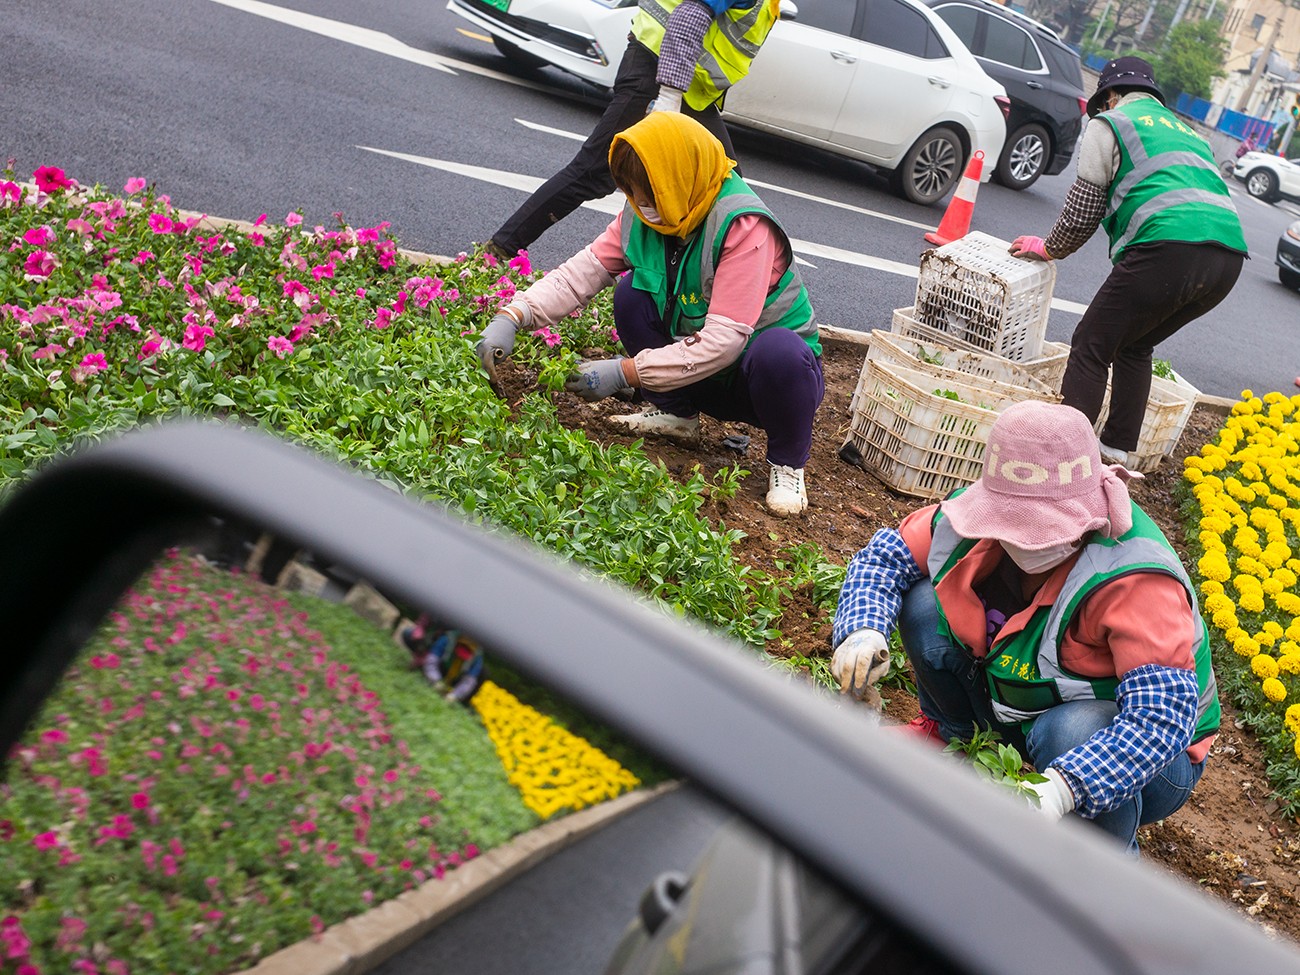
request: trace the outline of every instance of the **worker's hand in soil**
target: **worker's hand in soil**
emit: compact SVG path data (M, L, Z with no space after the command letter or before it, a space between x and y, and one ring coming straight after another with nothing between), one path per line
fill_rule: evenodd
M498 312L484 329L475 349L491 383L497 384L496 366L499 362L509 356L513 350L517 330L523 322L519 312L511 306L507 306Z
M589 402L595 402L630 386L623 369L624 357L617 357L612 359L600 360L583 360L577 364L576 371L569 376L565 383L565 389L579 396Z
M888 674L890 663L890 653L885 635L872 629L859 629L850 634L835 648L831 662L831 672L840 685L841 693L851 694L860 700L867 696L870 689Z

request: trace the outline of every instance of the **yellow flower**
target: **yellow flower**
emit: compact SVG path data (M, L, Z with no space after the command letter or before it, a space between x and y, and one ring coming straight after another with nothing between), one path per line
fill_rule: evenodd
M1286 699L1287 693L1285 686L1281 681L1276 678L1265 679L1262 685L1262 689L1265 696L1270 702L1279 703Z
M1293 675L1300 675L1300 653L1294 652L1287 652L1278 658L1278 665L1281 672Z
M1259 647L1252 638L1243 634L1234 641L1233 646L1234 652L1243 657L1252 657L1259 652Z
M1265 605L1262 594L1255 592L1247 592L1242 595L1240 602L1240 607L1247 612L1254 613L1258 613L1263 612Z
M1205 553L1197 564L1200 574L1208 579L1222 583L1227 581L1231 576L1231 568L1223 555L1216 552Z
M1268 654L1259 653L1251 659L1251 669L1255 676L1262 679L1275 678L1279 672L1279 666L1277 660Z
M1284 720L1284 724L1287 730L1295 734L1300 733L1300 704L1291 704L1286 710Z

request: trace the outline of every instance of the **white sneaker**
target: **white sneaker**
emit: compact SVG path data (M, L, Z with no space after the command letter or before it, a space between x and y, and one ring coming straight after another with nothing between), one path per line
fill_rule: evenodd
M700 420L698 415L691 417L681 417L653 407L636 414L610 416L609 421L638 435L657 435L690 444L698 443L700 433Z
M1109 464L1116 464L1127 466L1129 452L1111 447L1101 442L1098 449L1103 462Z
M772 464L770 468L768 492L766 496L766 506L771 513L781 517L786 517L802 513L808 505L804 481L804 469L796 469L787 465Z

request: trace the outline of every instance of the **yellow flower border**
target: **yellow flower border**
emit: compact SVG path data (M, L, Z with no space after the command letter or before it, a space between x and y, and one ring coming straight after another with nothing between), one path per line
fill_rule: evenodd
M640 785L640 779L581 737L573 734L491 681L485 681L471 701L484 724L511 783L518 789L525 805L544 820L614 798Z
M1203 611L1209 624L1222 636L1224 645L1241 657L1257 680L1262 705L1278 710L1291 741L1291 750L1300 761L1300 705L1286 702L1300 700L1300 596L1297 592L1300 561L1300 395L1289 397L1274 391L1261 398L1246 389L1214 441L1184 460L1184 476L1199 507L1199 539L1203 554L1197 562Z

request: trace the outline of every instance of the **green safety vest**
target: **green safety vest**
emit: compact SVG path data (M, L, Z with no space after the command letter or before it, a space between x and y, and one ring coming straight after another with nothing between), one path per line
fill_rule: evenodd
M683 96L686 103L696 110L701 110L716 102L723 92L747 74L751 63L777 19L776 0L755 0L747 9L732 8L714 18L703 38L703 52L695 67L692 83ZM632 33L636 40L658 55L670 14L682 0L639 0L639 6L632 25Z
M1112 128L1118 141L1121 159L1118 171L1109 188L1108 206L1102 222L1110 241L1110 257L1116 264L1129 246L1156 241L1213 242L1244 254L1248 251L1237 212L1206 141L1155 99L1143 98L1097 115Z
M1216 732L1220 723L1220 708L1211 660L1209 632L1199 612L1195 589L1174 550L1155 523L1134 504L1132 508L1133 527L1117 540L1093 532L1067 576L1058 599L1034 612L1024 629L1004 639L995 638L982 663L995 717L1004 723L1026 722L1066 700L1115 700L1118 677L1088 677L1068 672L1059 661L1059 647L1083 602L1102 585L1133 572L1160 572L1177 578L1184 587L1196 619L1199 638L1194 656L1199 696L1194 742ZM932 524L932 540L927 565L935 586L977 543L959 536L939 510ZM940 632L957 642L939 602Z
M767 295L757 322L753 323L754 334L772 326L789 328L805 340L815 354L822 354L813 310L796 265L787 235L773 216L742 178L732 172L724 181L714 204L700 227L687 237L671 264L664 244L677 240L654 231L638 218L629 203L622 214L622 248L632 275L632 286L653 296L659 312L673 339L684 338L700 330L705 325L716 269L728 229L737 216L757 212L772 221L789 264L785 272Z

